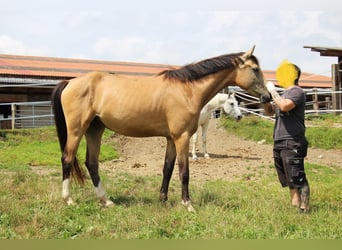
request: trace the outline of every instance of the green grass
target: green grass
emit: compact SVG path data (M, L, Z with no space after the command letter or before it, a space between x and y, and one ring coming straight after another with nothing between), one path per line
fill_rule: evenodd
M306 115L306 121L315 125L319 127L331 127L335 124L341 124L342 122L342 115L329 114L325 114L319 115L312 114L310 115Z
M16 130L4 130L0 131L0 149L1 153L0 164L0 168L9 170L18 169L25 169L34 166L54 166L60 164L61 155L55 129L53 126L48 128L44 128ZM101 146L100 161L102 162L117 158L118 154L115 149L115 144L110 139L114 134L108 130L106 130L103 137L103 143ZM80 145L78 154L81 163L85 158L85 139L83 138Z
M265 140L267 144L268 143L273 143L273 137L272 139L273 132L273 128L274 124L272 121L264 120L254 116L246 116L237 123L232 117L228 116L220 120L222 124L230 134L235 134L242 138L255 141Z
M7 239L342 239L342 195L342 170L341 166L331 167L306 163L306 171L311 187L311 213L301 214L291 206L288 191L280 187L275 171L271 172L267 169L273 166L260 166L259 177L253 181L246 178L239 180L225 181L221 180L201 181L191 178L190 185L190 194L197 213L188 213L180 203L180 182L175 174L171 180L169 192L169 201L165 204L159 202L158 197L161 180L160 176L138 176L101 169L101 177L108 194L115 204L114 208L102 208L96 199L89 177L83 187L73 182L71 193L76 205L68 208L61 199L61 191L60 154L54 128L43 128L28 130L0 131L0 238ZM237 127L231 130L254 140L266 139L271 144L273 123L253 118L245 118L239 123L233 122ZM102 162L118 157L112 138L113 134L106 130L101 153ZM84 142L82 142L80 156L84 158Z
M309 147L321 148L326 149L342 149L342 127L334 127L334 124L342 124L342 116L330 115L322 115L320 116L308 116L307 121L311 126L306 127L306 136L309 142ZM266 143L273 143L273 139L272 137L273 133L274 121L264 120L254 116L247 116L237 123L234 119L227 117L221 120L223 125L230 133L234 133L241 137L245 139L257 141L265 140Z
M197 213L188 213L179 201L180 191L178 179L173 177L170 188L170 201L165 205L158 201L160 177L139 177L127 174L116 174L102 173L107 190L115 204L114 208L102 208L97 202L89 180L83 188L73 184L72 193L78 205L71 207L65 206L60 197L60 179L52 174L43 177L29 170L20 171L14 174L1 174L0 209L0 238L29 239L156 239L342 239L342 229L340 225L342 218L342 199L340 192L342 185L340 181L342 171L315 165L308 165L307 170L312 186L312 209L310 214L299 214L290 204L287 190L280 188L275 175L269 175L259 181L210 181L203 183L192 181L190 185L193 203Z

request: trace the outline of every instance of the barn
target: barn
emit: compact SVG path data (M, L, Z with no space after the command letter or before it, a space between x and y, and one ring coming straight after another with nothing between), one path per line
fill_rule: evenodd
M75 59L46 57L0 54L0 129L9 128L14 128L33 127L53 124L53 120L51 116L51 107L49 100L52 90L58 82L76 77L91 71L101 71L126 75L129 76L150 76L156 74L165 69L177 66L171 65L125 62L118 62L94 60ZM300 85L305 88L315 88L324 89L332 87L331 77L316 75L303 72L301 78ZM275 81L275 72L270 70L264 70L265 79ZM30 116L32 119L25 119Z
M142 76L151 76L171 66L167 65L139 63L116 62L92 60L86 60L59 58L27 56L0 54L0 128L23 127L33 127L41 125L50 125L54 122L51 118L51 106L49 103L49 98L54 87L58 82L76 77L91 71L101 71L126 75L129 76L137 75ZM31 116L40 117L32 121L32 119L20 119L20 117L29 117Z

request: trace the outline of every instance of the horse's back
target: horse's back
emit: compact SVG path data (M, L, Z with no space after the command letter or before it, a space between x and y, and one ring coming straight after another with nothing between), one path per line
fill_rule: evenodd
M165 84L152 77L128 77L120 75L97 72L92 72L71 80L64 92L64 101L67 111L67 118L72 121L77 120L84 120L89 122L97 116L106 127L118 133L125 135L138 137L153 136L167 136L169 133L168 129L169 125L166 115L165 95L166 91Z

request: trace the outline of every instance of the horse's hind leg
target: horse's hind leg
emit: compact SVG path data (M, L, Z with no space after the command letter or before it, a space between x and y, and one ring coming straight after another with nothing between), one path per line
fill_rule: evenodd
M73 170L77 172L73 172L77 175L75 177L81 182L83 181L82 172L79 166L76 158L76 154L79 143L81 139L81 134L75 134L69 133L68 136L65 148L61 158L62 166L63 179L62 188L62 196L67 205L73 205L74 203L70 195L70 176ZM73 168L77 168L78 170L73 169Z
M91 123L85 134L86 139L87 143L86 160L85 164L88 170L95 188L95 192L100 201L104 206L108 207L113 205L112 201L108 199L106 193L101 184L98 168L99 169L98 159L100 151L101 141L102 136L105 129L104 125L102 123L99 118L95 118Z
M164 202L168 200L168 191L170 179L172 175L176 158L176 152L175 145L172 139L171 138L167 138L167 145L165 157L163 172L163 177L162 184L160 192L160 196L159 199Z

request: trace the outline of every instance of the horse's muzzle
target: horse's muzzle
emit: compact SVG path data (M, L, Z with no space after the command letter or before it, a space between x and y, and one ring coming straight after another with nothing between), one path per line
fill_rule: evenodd
M269 103L271 100L270 94L269 96L264 96L263 94L260 98L260 101L262 104Z

